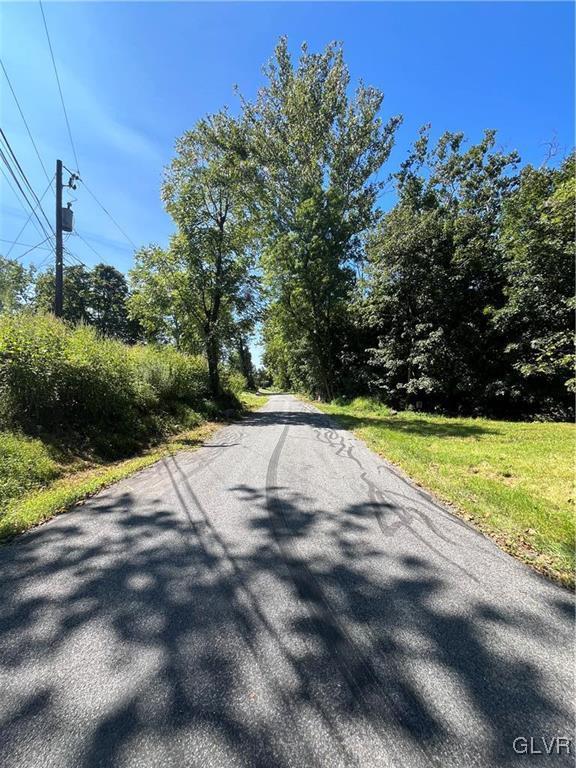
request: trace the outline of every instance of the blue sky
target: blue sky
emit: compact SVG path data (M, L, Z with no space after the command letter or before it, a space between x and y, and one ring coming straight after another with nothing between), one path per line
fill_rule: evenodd
M404 157L421 124L431 122L436 135L447 129L464 131L472 142L479 139L484 128L497 128L501 147L519 150L524 162L541 163L546 151L544 144L555 137L563 153L574 145L574 6L569 3L428 2L382 3L65 3L44 2L83 179L136 243L166 243L173 226L161 206L159 189L163 166L171 159L174 139L203 115L227 105L237 111L234 83L250 98L262 82L261 67L270 56L280 34L286 34L295 52L305 39L314 50L335 39L342 40L354 83L360 79L385 91L383 115L403 114L404 118L388 168L392 171ZM74 165L37 3L1 3L0 8L0 43L2 57L50 175L59 156L70 169ZM106 261L127 272L132 262L132 248L81 186L74 202L76 228ZM6 83L1 81L1 124L38 195L47 187L45 179ZM13 240L27 217L0 176L0 238ZM88 266L99 258L74 235L67 244ZM22 259L38 264L50 258L50 251L37 249ZM19 239L32 246L41 238L30 224ZM53 217L53 197L46 195L46 212ZM16 245L10 255L17 256L27 249Z

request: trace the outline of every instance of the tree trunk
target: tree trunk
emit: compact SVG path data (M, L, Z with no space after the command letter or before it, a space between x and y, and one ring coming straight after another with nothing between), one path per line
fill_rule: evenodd
M219 350L217 340L210 336L206 339L206 350L208 365L209 377L211 393L214 397L218 397L221 393L220 386L219 370L218 366L219 360Z
M332 362L331 347L331 340L327 333L322 334L320 343L317 347L317 356L319 368L321 391L321 399L326 402L333 400L335 395L334 384L334 374Z

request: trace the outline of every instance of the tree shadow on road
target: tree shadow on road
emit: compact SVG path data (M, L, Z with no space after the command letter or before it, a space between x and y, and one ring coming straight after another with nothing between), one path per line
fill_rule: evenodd
M278 484L229 488L253 513L233 529L224 513L204 507L176 456L163 462L178 506L158 497L143 505L131 491L103 493L76 513L40 528L0 551L0 577L4 592L0 610L0 671L5 692L0 703L1 766L48 764L86 768L138 765L237 765L270 768L381 764L385 753L393 766L505 766L525 763L511 751L514 736L558 733L558 724L570 723L569 713L546 695L539 670L524 660L521 646L513 654L493 640L504 627L553 647L557 633L533 611L499 613L478 598L444 605L445 577L423 547L418 557L383 555L370 506L329 510L315 509L311 500ZM319 423L315 414L268 414L263 418L253 413L247 420L254 425ZM438 709L438 689L456 710L466 709L467 733L457 732L455 714ZM386 526L393 521L393 504L379 508Z

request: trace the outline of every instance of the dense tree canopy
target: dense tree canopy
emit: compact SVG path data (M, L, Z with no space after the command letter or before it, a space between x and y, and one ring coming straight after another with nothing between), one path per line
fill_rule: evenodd
M16 260L0 256L0 312L17 310L26 304L29 298L28 294L34 278L34 269L26 267Z
M339 330L347 313L354 282L354 264L361 256L362 236L375 220L375 200L381 185L374 177L390 153L399 117L384 123L379 115L383 97L377 89L360 86L353 97L348 94L350 79L340 46L331 43L322 54L309 54L305 45L297 66L291 60L286 39L281 39L265 72L267 79L253 104L244 103L253 162L257 163L260 186L259 204L264 226L262 265L270 303L277 306L272 312L275 321L266 334L279 333L281 345L289 339L285 354L295 384L301 384L329 399L338 389L341 342Z
M496 402L503 393L500 380L502 345L490 322L487 308L503 306L504 269L497 237L503 201L517 182L511 172L518 157L494 152L494 132L487 132L482 142L463 151L463 135L446 133L431 150L427 128L416 143L414 150L397 175L398 203L377 228L370 241L367 292L362 307L364 322L376 332L377 344L370 355L372 389L399 406L474 410Z
M224 345L236 335L239 323L245 323L253 312L256 282L254 273L255 253L253 246L255 239L254 207L248 192L252 185L254 166L247 159L245 126L223 111L200 122L177 141L175 158L167 171L162 193L165 205L178 227L167 252L153 247L142 250L137 256L137 264L132 276L134 294L131 304L132 314L152 333L170 331L178 344L195 349L200 341L207 357L212 391L216 395L220 392L219 367Z
M332 42L320 53L310 53L305 44L296 62L283 37L264 71L264 83L253 100L242 99L237 117L224 110L201 120L179 138L162 187L162 198L176 230L166 249L152 244L137 251L128 287L123 276L110 266L65 269L64 316L71 322L91 323L106 335L172 345L181 350L206 355L213 395L219 394L222 365L240 371L250 387L263 380L324 398L368 392L397 407L524 418L569 418L573 413L573 345L575 202L575 157L572 153L557 167L522 167L517 153L498 150L493 129L471 145L461 133L446 132L433 142L431 126L424 126L405 160L393 174L387 164L401 118L382 118L383 93L364 84L353 91L341 46ZM5 258L0 263L0 307L13 310L30 303L32 272ZM54 275L45 272L35 280L35 308L50 311L53 305ZM259 332L263 342L265 371L255 378L249 345ZM381 209L381 191L391 179L397 187L392 207Z
M523 402L525 412L541 412L550 416L566 414L573 403L574 383L574 348L573 319L575 284L574 278L575 206L575 154L570 154L559 169L526 167L521 174L517 191L506 200L500 238L506 276L505 303L494 316L494 324L506 340L506 360L512 369L507 384L508 391Z
M120 339L127 342L134 342L139 338L141 331L139 325L129 318L127 309L128 287L125 276L114 267L104 264L98 264L90 270L83 265L64 266L64 287L63 318L72 323L83 323L93 326L104 335ZM53 270L38 274L35 284L34 306L40 311L47 312L53 311L55 282Z

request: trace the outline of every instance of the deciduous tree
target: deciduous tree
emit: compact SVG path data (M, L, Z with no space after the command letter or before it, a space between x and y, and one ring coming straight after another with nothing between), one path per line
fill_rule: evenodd
M260 186L260 206L265 224L262 263L270 301L282 307L275 315L275 324L284 324L284 336L291 338L287 354L299 357L292 367L302 366L302 353L306 356L306 371L302 372L312 389L328 400L338 390L339 362L342 340L337 333L354 285L353 264L360 256L362 237L375 220L375 203L381 184L375 176L389 155L400 118L396 117L384 123L380 115L383 96L377 89L361 85L353 96L349 95L350 78L340 45L331 44L320 54L311 54L304 45L298 65L293 64L286 39L282 37L265 72L267 80L253 104L244 103L245 117L250 126L251 158L257 163Z

